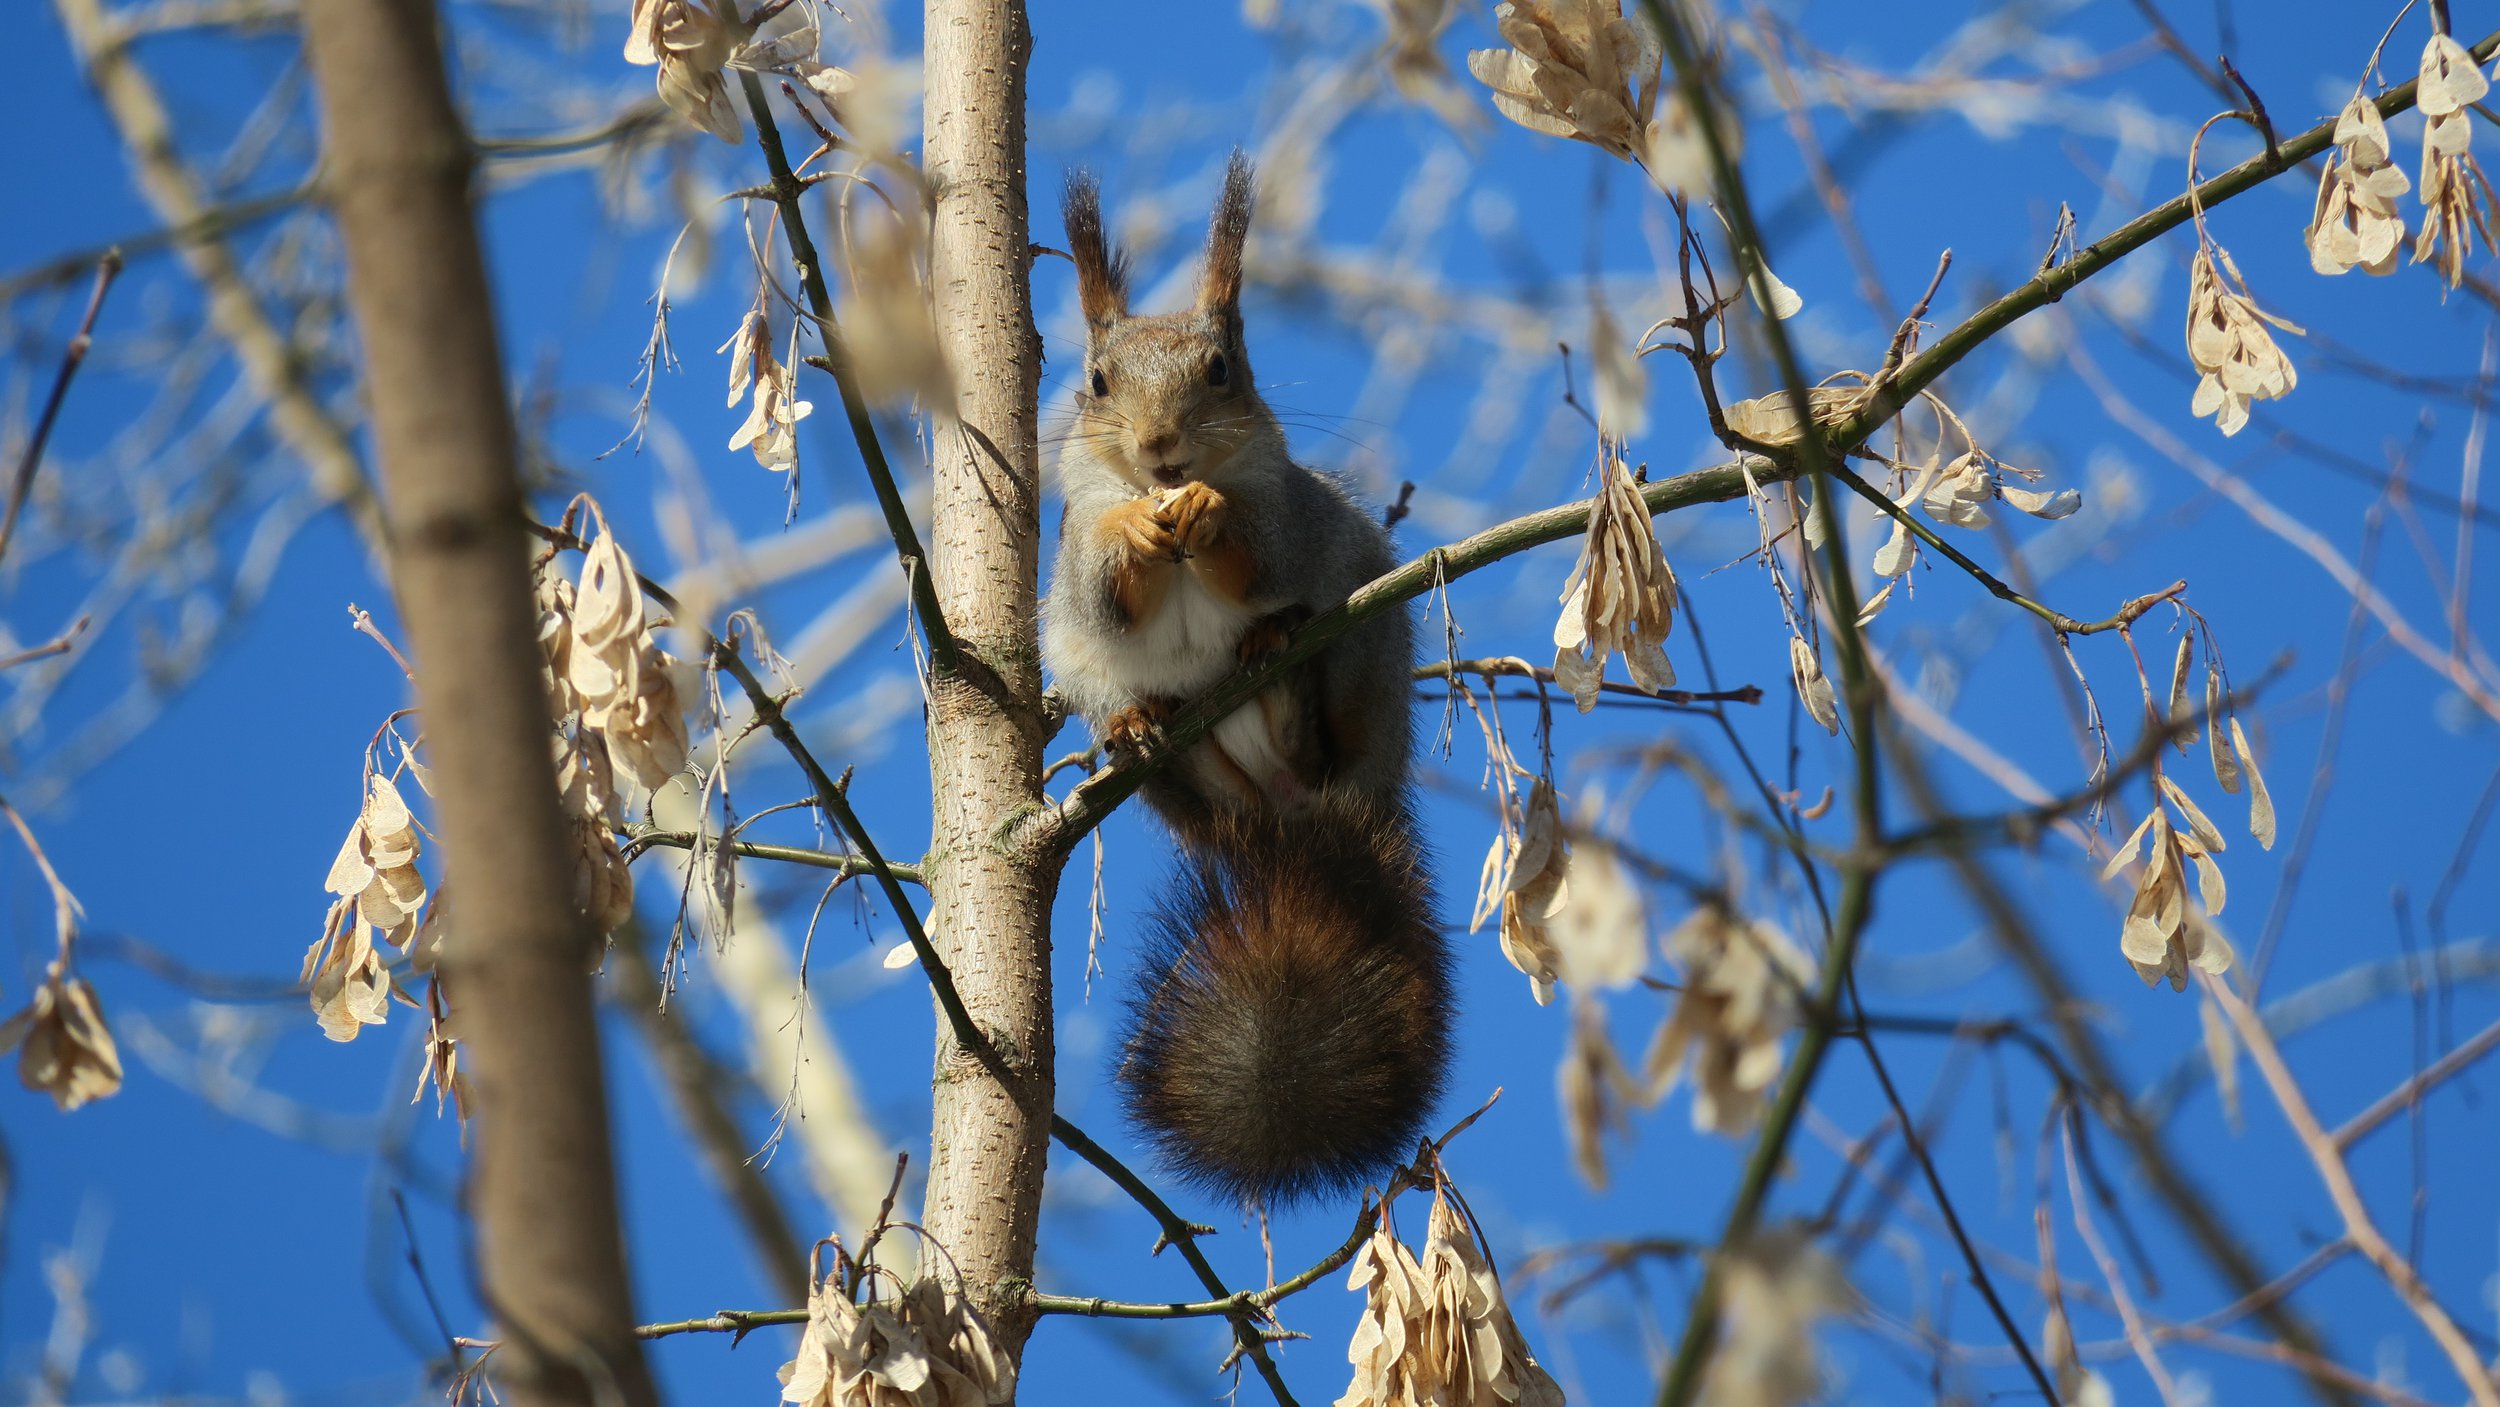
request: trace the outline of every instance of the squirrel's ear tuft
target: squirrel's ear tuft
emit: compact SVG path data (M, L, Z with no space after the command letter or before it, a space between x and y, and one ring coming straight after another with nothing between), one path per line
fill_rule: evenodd
M1222 315L1228 323L1238 323L1243 274L1243 252L1251 222L1255 200L1253 168L1247 155L1236 148L1229 161L1222 190L1210 222L1206 264L1199 287L1198 302L1201 312Z
M1076 264L1081 309L1090 328L1101 329L1127 315L1127 286L1128 264L1126 253L1107 243L1102 220L1098 182L1091 172L1079 167L1068 174L1063 201L1063 218L1072 260Z

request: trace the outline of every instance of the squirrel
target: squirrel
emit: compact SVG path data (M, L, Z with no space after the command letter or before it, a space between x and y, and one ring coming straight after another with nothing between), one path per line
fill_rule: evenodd
M1130 1113L1177 1175L1249 1206L1272 1208L1355 1188L1408 1156L1446 1081L1454 989L1410 802L1412 625L1403 609L1371 617L1292 670L1147 781L1142 793L1178 839L1184 869L1153 918L1117 1075ZM1067 182L1063 211L1087 334L1083 372L1058 464L1065 505L1042 645L1058 691L1118 759L1158 748L1165 717L1237 668L1282 646L1291 629L1396 565L1387 531L1336 481L1292 462L1279 424L1253 384L1240 307L1243 250L1255 202L1250 162L1234 153L1215 209L1194 308L1156 316L1129 313L1126 256L1106 241L1097 182L1080 169Z

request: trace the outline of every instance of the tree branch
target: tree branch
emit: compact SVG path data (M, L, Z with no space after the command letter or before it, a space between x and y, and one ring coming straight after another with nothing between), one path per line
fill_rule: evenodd
M1864 442L1914 396L1995 335L2025 315L2062 299L2067 292L2160 236L2189 221L2198 205L2208 211L2326 150L2332 144L2336 121L2330 120L2280 144L2276 151L2260 154L2145 213L1979 309L1906 365L1880 396L1827 434L1828 444L1850 448ZM2415 106L2417 79L2393 87L2374 101L2382 117L2392 117ZM2487 64L2500 49L2500 30L2471 46L2476 61Z
M325 185L348 258L347 294L362 345L373 432L389 500L388 562L417 669L416 694L427 719L440 837L462 916L440 962L444 984L456 990L475 1098L470 1189L484 1297L504 1331L500 1384L518 1407L653 1407L658 1398L636 1339L621 1233L597 1020L588 966L597 939L561 877L574 869L556 786L513 424L472 198L473 156L448 90L436 7L427 0L306 0L303 21L330 175Z
M935 593L929 560L902 499L869 410L851 368L849 349L836 322L821 259L806 225L801 198L808 184L793 174L760 76L740 69L739 78L772 179L772 195L780 211L785 234L824 347L824 365L835 382L855 444L910 585L915 611L929 645L931 669L942 674L956 666L955 644Z
M1280 650L1218 682L1165 721L1161 749L1101 771L1052 805L1008 823L1013 842L1061 857L1152 775L1206 736L1215 725L1278 678L1363 621L1399 606L1441 585L1538 545L1570 538L1585 531L1593 500L1579 500L1507 521L1428 552L1357 590L1346 602L1305 622ZM1747 493L1745 475L1733 461L1642 486L1642 498L1653 516L1700 504L1733 500ZM1752 468L1756 483L1785 481L1796 471L1760 460Z
M2500 1383L2406 1258L2377 1230L2335 1139L2321 1126L2262 1021L2226 982L2199 971L2204 990L2222 1007L2319 1175L2344 1224L2346 1239L2379 1271L2422 1324L2458 1372L2475 1407L2500 1407Z
M79 325L63 352L60 366L9 487L5 508L0 510L0 561L4 561L24 504L29 497L49 439L71 383L86 357L105 296L124 265L119 249L109 249L96 263L95 280Z
M386 554L381 511L349 433L324 407L308 381L298 353L261 304L234 255L219 237L224 227L210 218L215 208L175 143L175 123L156 89L97 0L53 0L89 82L95 86L131 158L138 188L161 219L185 232L175 240L185 266L204 288L210 324L231 344L255 391L269 404L271 423L281 441L303 462L313 487L323 499L343 505L370 555L379 562ZM339 172L339 179L354 182L356 173ZM465 134L450 139L466 145Z
M871 859L862 854L851 854L740 840L723 840L720 844L738 855L833 871L847 877L870 875L913 884L925 884L918 865ZM654 829L628 830L629 842L625 849L628 860L641 849L660 846L684 850L694 850L700 838L695 832L676 832Z

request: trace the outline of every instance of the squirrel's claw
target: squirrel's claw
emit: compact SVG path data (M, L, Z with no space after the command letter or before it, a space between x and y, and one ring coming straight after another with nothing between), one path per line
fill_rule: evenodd
M1165 526L1184 554L1195 554L1212 546L1224 523L1228 506L1223 496L1203 482L1193 481L1172 492L1159 506L1155 519Z
M1103 742L1106 750L1115 757L1143 755L1160 747L1163 741L1162 721L1169 713L1169 705L1149 702L1124 708L1111 715L1103 724Z
M1119 538L1136 557L1150 561L1177 562L1184 556L1182 542L1165 518L1150 500L1141 499L1122 507L1113 526Z

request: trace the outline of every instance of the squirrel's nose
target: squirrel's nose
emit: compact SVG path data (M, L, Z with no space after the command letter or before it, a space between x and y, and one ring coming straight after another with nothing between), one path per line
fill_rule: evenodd
M1141 456L1151 461L1162 462L1180 445L1182 438L1181 432L1176 428L1163 428L1137 436L1136 443Z

